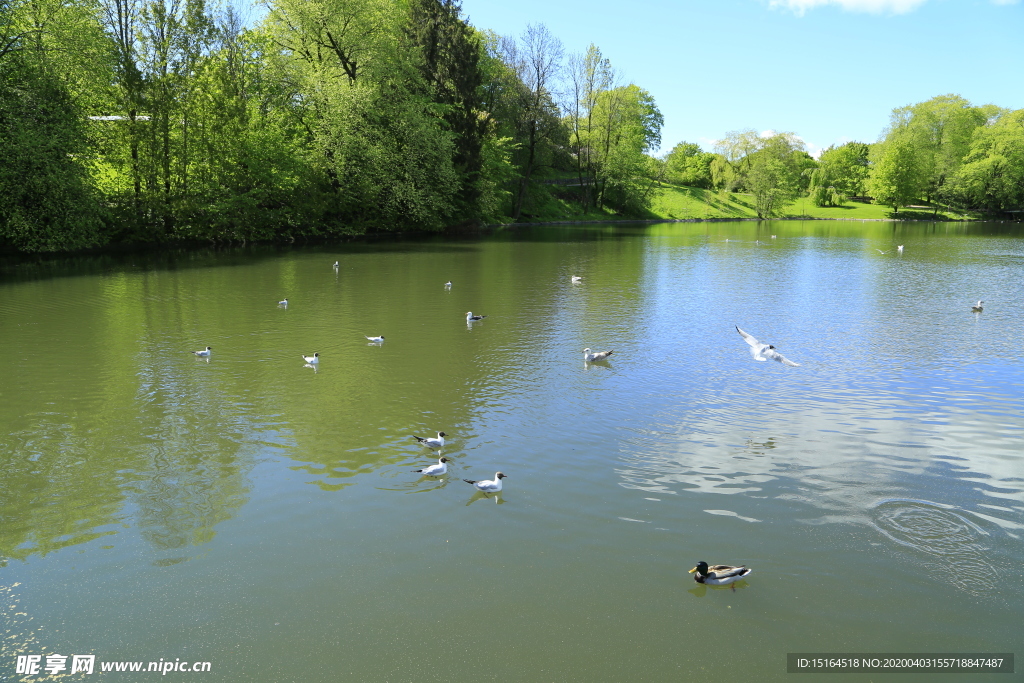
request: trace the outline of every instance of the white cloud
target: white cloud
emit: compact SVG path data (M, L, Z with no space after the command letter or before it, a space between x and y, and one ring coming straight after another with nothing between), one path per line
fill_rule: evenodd
M912 11L927 0L769 0L770 7L787 8L802 16L807 10L826 5L839 5L845 10L853 12L883 13L902 14ZM1014 3L1019 0L992 0L998 3Z

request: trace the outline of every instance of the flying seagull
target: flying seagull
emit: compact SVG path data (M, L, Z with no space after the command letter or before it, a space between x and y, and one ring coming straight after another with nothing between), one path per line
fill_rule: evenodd
M609 356L613 354L613 350L595 353L591 353L591 348L585 348L584 351L585 361L589 362L602 361L606 360Z
M800 364L789 360L777 351L773 345L765 344L760 342L751 335L745 332L737 326L736 329L738 332L751 347L751 353L755 360L760 361L765 361L769 359L777 361L785 365L792 366L799 366Z
M443 432L439 431L436 438L430 437L425 438L413 435L413 436L420 444L433 449L439 449L444 446L445 442L444 436L448 436Z

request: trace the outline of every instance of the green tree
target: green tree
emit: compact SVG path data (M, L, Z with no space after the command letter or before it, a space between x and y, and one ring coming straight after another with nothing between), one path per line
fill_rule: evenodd
M948 94L919 103L895 109L892 114L884 142L888 143L891 137L901 137L915 148L916 168L921 177L921 196L928 201L941 196L947 179L956 173L969 149L974 131L986 122L986 109L972 106L969 101L958 95Z
M1024 210L1024 109L1002 113L985 126L976 131L969 153L965 157L961 166L950 180L950 196L963 206L992 212Z
M712 187L712 178L711 165L715 158L714 154L704 152L698 144L685 142L677 143L665 158L665 177L670 182L681 185L706 189Z
M651 93L633 84L602 93L597 99L593 117L596 125L590 133L589 145L596 169L597 207L607 206L619 211L635 212L647 207L652 185L648 176L650 165L646 154L659 146L663 118Z
M516 75L523 87L517 89L520 96L516 106L519 114L516 119L519 150L515 160L520 169L518 186L515 191L511 218L517 221L529 193L531 177L538 171L552 165L554 151L564 134L552 90L560 70L564 51L561 44L544 25L530 24L518 39L504 38L501 43L504 60Z
M76 104L65 86L53 76L24 63L23 55L10 54L0 62L0 147L3 151L3 162L0 166L0 244L22 251L54 251L79 249L98 245L101 240L102 223L97 200L86 169L78 160L88 149L84 113Z
M922 172L918 150L911 140L899 136L889 140L879 148L873 166L869 184L870 190L876 202L893 207L894 212L898 212L899 207L907 205L918 198L925 189L927 178Z
M779 133L772 136L760 138L757 150L748 154L745 161L749 168L743 181L745 187L754 197L755 208L758 218L767 219L780 215L783 208L787 205L798 195L807 176L804 172L812 166L807 161L814 162L803 149L803 142L792 133Z
M481 191L484 137L490 126L489 115L482 107L484 94L483 85L484 72L481 62L485 55L483 46L475 31L461 17L460 4L453 0L410 0L410 9L406 32L413 48L419 51L419 66L425 82L430 89L431 99L444 107L443 117L453 136L453 166L461 181L461 201L458 210L465 218L476 218Z

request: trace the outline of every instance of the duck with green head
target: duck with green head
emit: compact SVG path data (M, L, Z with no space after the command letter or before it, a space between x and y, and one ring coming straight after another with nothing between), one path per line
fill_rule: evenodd
M689 570L689 573L695 573L694 579L698 583L709 585L726 585L731 584L749 575L752 570L743 566L715 565L709 566L705 561L700 561L695 568Z

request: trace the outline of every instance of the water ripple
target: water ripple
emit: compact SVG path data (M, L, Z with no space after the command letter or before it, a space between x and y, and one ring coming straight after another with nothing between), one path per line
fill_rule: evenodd
M924 564L936 577L953 584L975 596L995 589L1001 578L1001 572L988 559L988 547L982 540L990 534L958 512L957 508L928 501L911 499L888 499L877 503L871 511L871 519L875 528L895 543L925 555Z

